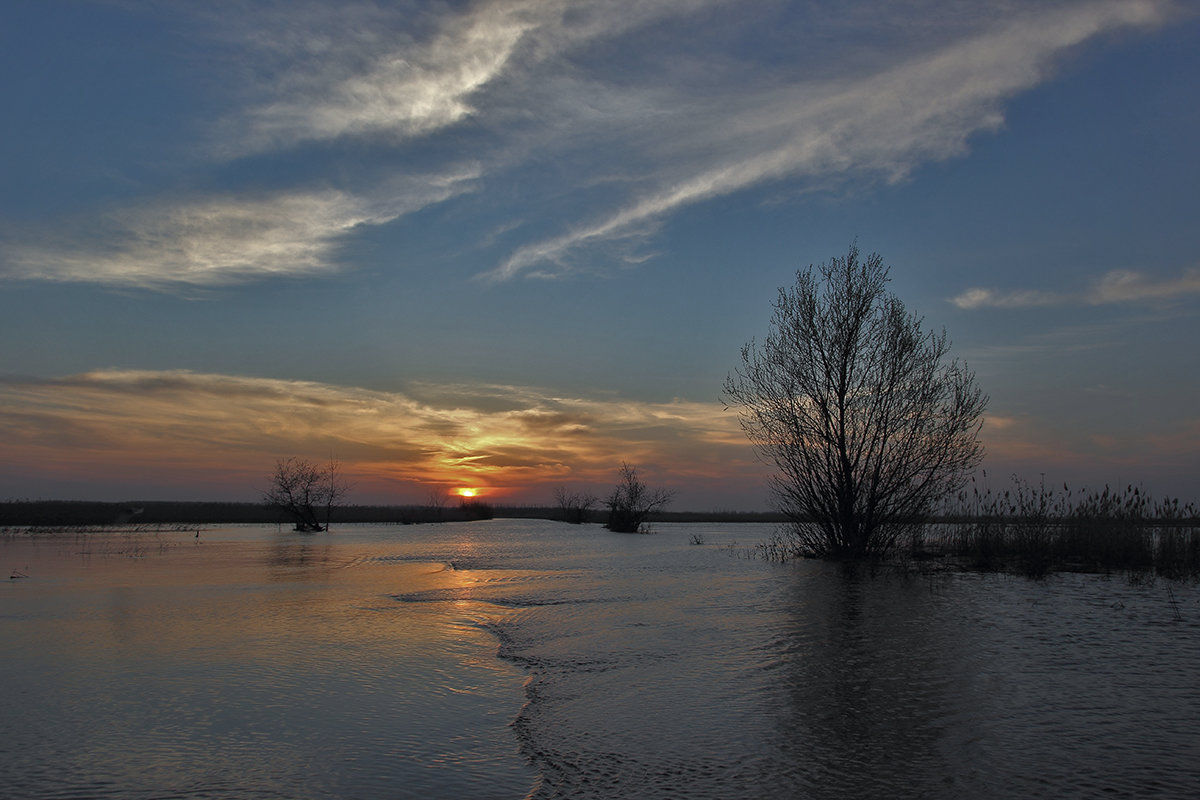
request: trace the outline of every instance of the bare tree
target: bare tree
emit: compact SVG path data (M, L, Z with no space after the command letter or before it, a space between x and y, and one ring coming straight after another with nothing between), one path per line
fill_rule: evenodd
M341 505L353 487L344 477L342 473L342 465L340 461L335 459L331 456L324 471L324 492L325 530L329 530L329 526L333 510Z
M340 464L332 459L326 468L305 459L291 457L277 461L270 488L264 492L264 502L269 506L279 509L293 520L295 531L308 532L327 530L332 512L348 494L350 487L340 475ZM324 511L324 524L318 519L318 508Z
M431 488L427 491L426 498L426 510L432 521L437 522L442 521L447 503L447 498L443 491L436 488Z
M612 493L606 501L609 511L606 527L613 532L631 533L644 532L644 524L649 515L667 505L674 496L674 492L663 489L650 489L640 480L634 467L623 462L619 474L619 481Z
M573 524L580 524L587 522L592 508L599 502L599 498L594 495L583 492L569 492L564 486L555 488L554 496L563 520Z
M766 341L752 341L742 348L742 367L727 378L724 393L727 406L738 409L742 428L763 457L778 469L771 486L780 509L791 521L797 550L807 554L852 558L883 554L911 527L924 521L938 502L962 486L984 455L978 435L987 398L975 385L973 372L957 360L947 361L950 345L946 333L923 332L921 319L907 312L902 302L885 289L889 273L878 253L860 261L857 246L852 244L846 257L798 272L795 287L780 289Z

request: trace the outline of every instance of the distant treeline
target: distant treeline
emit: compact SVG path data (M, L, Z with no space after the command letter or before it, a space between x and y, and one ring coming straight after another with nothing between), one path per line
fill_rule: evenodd
M151 527L189 525L199 526L247 523L270 524L292 524L278 509L256 503L167 501L124 502L62 501L0 501L0 528L46 528L88 526L112 526ZM457 506L389 506L353 505L333 509L332 523L361 523L406 524L490 518L493 510L485 504L465 503Z
M259 503L234 502L150 501L113 502L37 500L0 502L0 528L46 528L92 526L131 526L135 527L192 526L250 523L267 524L290 523L278 510ZM564 510L555 506L514 506L494 505L476 501L452 505L351 505L333 509L332 523L410 524L494 518L563 519ZM702 522L783 522L785 517L775 512L718 511L704 512L662 512L652 515L652 521L689 523ZM603 512L594 511L591 522L603 522Z

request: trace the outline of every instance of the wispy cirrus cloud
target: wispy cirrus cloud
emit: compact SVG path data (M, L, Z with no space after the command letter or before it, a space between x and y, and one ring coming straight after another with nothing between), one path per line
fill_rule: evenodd
M59 379L0 377L0 420L6 432L6 447L0 458L11 469L61 471L87 475L107 462L186 470L188 475L225 473L257 482L276 457L295 454L323 460L332 453L344 461L348 473L374 485L395 481L436 486L479 485L503 491L562 481L608 481L620 462L667 465L677 481L754 471L753 458L734 417L717 404L680 401L653 403L624 399L564 396L530 387L468 384L415 384L405 391L387 392L319 383L180 371L100 370Z
M999 128L1003 124L1002 101L1045 80L1056 56L1098 34L1126 27L1160 25L1169 11L1168 3L1147 1L1091 3L1030 13L918 56L910 56L865 75L856 74L853 62L844 65L847 72L781 87L730 86L705 99L658 93L653 104L655 136L660 142L681 143L682 160L664 154L652 167L650 183L657 183L617 211L562 234L520 246L485 277L503 281L521 274L549 275L569 269L572 255L586 247L649 233L668 214L687 205L780 179L816 182L833 178L875 174L897 181L920 163L962 155L972 134Z
M374 136L397 141L423 136L475 116L487 107L524 117L537 112L515 100L525 94L533 67L575 47L666 17L688 13L721 0L665 0L653 3L626 0L584 4L567 0L495 0L474 3L459 12L430 5L420 10L363 4L334 10L324 4L304 5L262 15L243 39L281 65L255 91L266 98L232 114L219 125L217 152L227 157L286 148L308 141L328 141L342 137ZM489 84L511 79L513 84L488 95ZM284 37L269 34L281 25L289 32Z
M351 15L356 26L315 27L327 21L323 10L299 8L299 18L312 26L300 30L291 19L293 35L280 40L255 32L252 43L269 48L287 64L259 91L268 98L232 115L221 124L217 152L227 157L285 148L306 141L325 141L344 136L385 133L397 139L422 135L457 122L473 112L469 96L502 73L523 35L538 24L537 3L487 4L466 13L449 17L423 42L407 32L396 31L394 40L378 34L394 28L394 14Z
M950 299L951 303L965 310L984 308L1025 308L1072 305L1103 305L1176 299L1200 293L1200 269L1190 268L1175 277L1155 278L1134 270L1115 270L1107 273L1080 291L1056 291L1025 289L1015 290L1003 290L984 288L971 288Z
M371 218L359 201L341 192L321 192L251 200L233 197L213 198L160 208L151 207L111 214L101 225L107 229L99 242L95 236L78 243L15 246L7 249L10 277L154 287L176 284L207 286L235 282L256 276L313 274L329 269L331 252L338 236Z
M1001 127L1005 100L1047 79L1057 56L1100 33L1160 24L1172 13L1170 0L1083 2L1048 8L1034 1L982 3L955 12L918 0L887 5L844 3L833 9L766 3L752 15L732 0L480 0L473 2L234 4L190 9L208 22L192 36L213 35L224 42L217 120L190 120L207 137L206 162L194 165L218 184L234 171L256 175L256 192L201 195L165 190L127 211L99 214L91 224L56 224L53 236L19 237L0 252L5 277L168 288L219 285L274 276L327 274L344 267L337 250L363 226L379 225L466 191L479 191L478 220L464 219L462 238L485 248L506 247L485 279L560 275L577 268L642 263L645 243L670 215L692 204L782 180L795 192L854 178L900 180L919 164L962 155L972 134ZM761 40L777 19L791 25L766 55L745 47L744 33ZM496 229L509 232L501 244L487 239Z
M216 164L235 157L268 161L306 143L362 139L371 140L345 160L337 147L305 163L304 177L289 186L252 192L202 195L176 192L86 220L56 221L54 231L39 236L27 230L0 246L0 278L105 284L173 290L224 285L277 276L312 276L339 271L338 247L361 226L382 224L475 188L487 169L507 161L505 135L483 147L420 158L417 165L394 148L477 115L481 89L504 77L510 84L490 99L493 130L537 114L521 102L537 79L528 69L584 43L709 4L715 0L678 0L649 4L628 0L582 5L560 0L478 2L457 10L438 3L406 5L298 3L284 7L246 6L193 9L231 46L228 94L241 100L211 127L208 154Z
M282 191L260 196L225 195L195 198L112 212L92 222L74 235L45 236L36 241L0 247L6 266L0 275L13 279L84 282L165 290L183 287L212 287L268 277L323 275L341 268L335 253L342 240L360 225L377 225L469 190L478 172L467 167L454 174L409 177L372 190L376 196L361 196L338 190Z

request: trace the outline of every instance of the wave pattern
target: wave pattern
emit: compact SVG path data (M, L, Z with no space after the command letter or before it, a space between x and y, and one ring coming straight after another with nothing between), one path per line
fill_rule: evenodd
M486 624L499 641L499 655L529 671L525 705L512 726L524 754L540 773L533 798L851 798L893 796L1002 798L1093 795L1191 797L1200 782L1200 765L1192 760L1200 698L1189 664L1200 655L1200 594L1195 587L1174 587L1186 614L1178 621L1162 587L1139 587L1099 576L1067 576L1040 582L967 575L921 578L862 573L812 562L781 566L736 559L733 539L753 534L743 526L703 528L704 547L688 546L696 526L663 526L656 537L622 537L602 533L555 548L555 573L480 579L472 598L507 610ZM515 547L507 569L538 563L539 553Z

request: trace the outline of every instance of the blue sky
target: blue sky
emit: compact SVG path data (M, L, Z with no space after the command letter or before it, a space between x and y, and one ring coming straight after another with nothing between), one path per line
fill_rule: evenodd
M720 402L720 387L747 339L764 334L775 294L801 268L843 254L852 240L892 265L892 289L933 328L944 327L992 400L983 432L989 481L1003 487L1009 474L1075 485L1131 484L1195 500L1200 469L1200 224L1200 17L1195 3L1141 2L730 3L715 0L337 3L13 2L0 9L0 133L0 421L8 441L0 456L0 497L254 499L277 457L342 459L363 502L412 502L457 486L483 486L500 502L547 502L558 485L606 489L623 459L678 491L678 508L766 508L765 473Z

